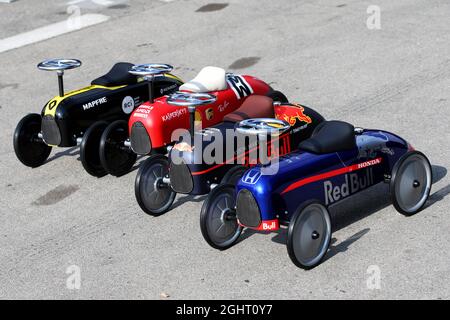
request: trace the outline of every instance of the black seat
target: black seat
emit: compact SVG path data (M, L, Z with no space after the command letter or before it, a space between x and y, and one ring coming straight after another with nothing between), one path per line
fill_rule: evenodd
M354 126L348 123L340 121L322 121L314 130L310 138L305 140L299 144L299 149L317 154L322 154L340 151L356 149L356 140L354 130Z
M124 62L119 62L114 65L109 72L102 76L96 79L91 82L92 85L98 85L110 87L113 86L117 86L133 84L137 83L137 77L127 72L135 65L130 63Z

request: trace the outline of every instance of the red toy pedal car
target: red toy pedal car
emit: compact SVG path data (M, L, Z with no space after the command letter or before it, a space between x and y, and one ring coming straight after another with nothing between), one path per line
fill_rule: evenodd
M187 105L183 106L168 103L168 96L167 95L153 99L139 106L132 114L127 125L124 121L111 124L105 131L101 139L100 148L100 156L102 164L112 175L120 175L130 170L137 158L130 151L140 155L147 155L151 153L159 153L166 154L169 146L173 143L171 134L177 129L186 129L190 127L190 120L189 109ZM246 75L237 75L225 72L225 70L217 67L204 67L196 77L179 88L180 92L215 95L215 100L211 103L199 105L195 110L195 128L199 129L212 126L222 121L224 116L240 107L247 97L254 94L268 96L276 101L287 102L287 98L280 92L273 90L267 83L254 77ZM133 68L132 73L144 77L153 74L147 65L140 65Z

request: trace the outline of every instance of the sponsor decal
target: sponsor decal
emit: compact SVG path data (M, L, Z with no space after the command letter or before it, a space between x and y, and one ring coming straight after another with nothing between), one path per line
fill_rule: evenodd
M135 106L135 100L130 96L126 96L122 101L122 109L125 114L130 114L133 110Z
M145 105L141 105L138 109L139 113L141 110L147 110L148 112L152 110L153 110L154 107L153 106Z
M138 113L134 113L133 116L137 118L142 118L146 119L148 116L148 114Z
M228 108L229 104L228 100L227 102L226 100L223 104L219 105L218 110L220 111L218 112L223 112Z
M258 227L252 227L251 229L257 230L260 231L271 231L278 230L279 228L279 220L277 219L273 220L263 220ZM245 225L241 224L241 223L238 219L238 224L244 227L246 227Z
M244 175L241 179L244 183L252 185L256 184L259 180L261 176L261 172L258 170L251 170L244 174Z
M232 89L236 96L239 100L244 98L250 95L254 92L252 88L245 79L244 77L237 75L231 74L227 74L227 82L230 88Z
M207 120L210 120L214 118L214 110L211 108L209 108L205 110L205 115Z
M57 100L53 100L49 102L47 107L50 111L51 110L57 105Z
M376 158L378 159L371 160L361 163L357 164L357 169L365 168L371 166L381 163L381 158Z
M279 223L278 219L274 219L276 220L268 220L262 221L257 230L266 231L271 231L278 230L279 228Z
M296 133L302 130L307 128L308 125L306 123L305 125L298 127L292 130L292 133Z
M140 108L138 109L137 109L136 113L149 114L150 114L150 113L152 109L146 109L142 108L142 109Z
M254 228L250 228L252 229L260 231L274 231L279 229L279 220L277 219L273 220L263 220L258 227ZM242 225L238 220L239 225L240 225L244 227L246 226Z
M382 163L382 158L375 159L356 164L348 166L327 172L320 174L301 179L291 184L284 189L281 193L282 194L289 192L307 184L326 179L336 176L348 173L375 165ZM373 182L373 175L372 180Z
M176 84L163 88L160 89L160 93L163 95L166 92L176 89L178 85Z
M294 126L297 122L297 121L304 122L308 124L310 124L312 121L310 117L304 113L304 109L301 105L296 105L295 112L290 113L292 114L287 113L281 116L282 120L284 120L290 124L290 126ZM289 108L285 110L294 109L294 108L293 108Z
M373 171L370 166L366 171L364 175L358 175L357 173L353 173L345 174L345 181L340 185L334 185L332 181L328 180L324 181L325 203L327 205L331 204L368 187L373 185ZM357 167L359 168L365 168L374 164L368 164L365 166Z
M95 100L83 105L83 108L85 111L91 108L98 106L107 102L107 98L105 97L103 97L96 100Z
M170 121L175 118L178 118L188 113L187 108L181 108L174 111L162 116L162 118L163 122Z
M144 105L140 105L133 114L132 116L134 117L141 118L147 118L151 111L153 110L153 106ZM134 102L136 106L136 98L134 101Z

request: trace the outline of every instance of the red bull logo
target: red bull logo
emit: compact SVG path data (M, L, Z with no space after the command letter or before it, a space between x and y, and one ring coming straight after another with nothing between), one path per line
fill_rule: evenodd
M300 105L296 104L295 106L298 108L286 108L286 113L281 116L282 119L288 122L290 126L294 126L295 125L297 121L303 122L309 124L312 122L311 118L305 114L304 113L304 108ZM294 111L296 112L288 112L292 109L296 110Z
M257 229L257 230L266 231L271 231L278 230L279 228L279 223L278 219L274 219L276 220L266 220L262 221L260 225Z

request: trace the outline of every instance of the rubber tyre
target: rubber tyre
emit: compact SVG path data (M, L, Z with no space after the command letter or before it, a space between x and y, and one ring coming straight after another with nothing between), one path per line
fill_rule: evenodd
M247 167L238 165L231 168L224 176L221 181L221 184L230 184L234 186L236 185L243 175L248 169Z
M44 141L34 141L36 140L41 129L42 117L38 114L28 114L20 120L14 132L13 139L14 150L17 158L26 166L34 168L42 165L47 159L50 154L52 147L48 146Z
M331 241L331 220L327 208L318 201L312 200L304 203L296 210L289 224L287 240L287 250L290 258L294 264L303 269L309 270L320 264L327 252ZM311 252L305 257L301 257L309 248ZM309 244L309 246L304 245Z
M390 185L390 190L391 200L396 210L407 217L415 214L423 209L427 201L431 191L432 181L432 168L430 162L424 154L418 151L413 151L405 154L395 164L392 171ZM420 186L426 186L421 188L423 190L417 190L416 195L421 197L415 200L417 200L416 204L409 208L405 207L405 199L400 198L406 194L400 191L401 187L405 192L408 187L407 181L408 181L406 174L412 174L413 172L406 170L412 167L407 168L415 161L416 169L413 183L419 182L419 186L415 187L412 185L410 189L409 195L414 196L414 190ZM415 199L409 199L414 202ZM423 175L420 177L420 172ZM418 168L421 172L417 171Z
M169 162L166 156L158 154L155 154L146 159L140 167L135 180L135 196L138 203L142 210L148 214L153 215L159 215L168 211L174 202L177 193L173 191L170 186L165 186L159 189L157 188L158 181L168 174L169 166ZM149 192L151 196L155 191L159 193L155 196L157 201L159 196L163 197L162 201L155 203L149 196Z
M80 156L82 164L85 170L91 175L97 177L104 177L107 173L106 169L103 166L100 161L99 151L100 141L102 134L108 125L108 122L104 121L98 121L91 125L88 129L83 136L82 141L80 147Z
M244 228L237 223L237 219L233 220L229 220L225 219L227 214L233 215L233 211L235 211L235 189L233 185L227 184L221 184L212 190L203 204L200 215L200 226L203 237L210 246L216 249L225 250L234 245L238 239L243 229ZM216 220L219 213L221 216L221 224L216 232L224 226L230 230L223 238L223 240L219 240L219 237L215 233L211 232L213 228L213 221ZM222 203L227 207L223 209L221 213L216 210L220 208L221 200L228 199Z
M108 125L101 136L99 151L100 162L107 172L108 173L114 176L121 176L129 172L136 162L137 156L130 148L126 149L124 143L128 137L128 123L123 120L117 120Z

